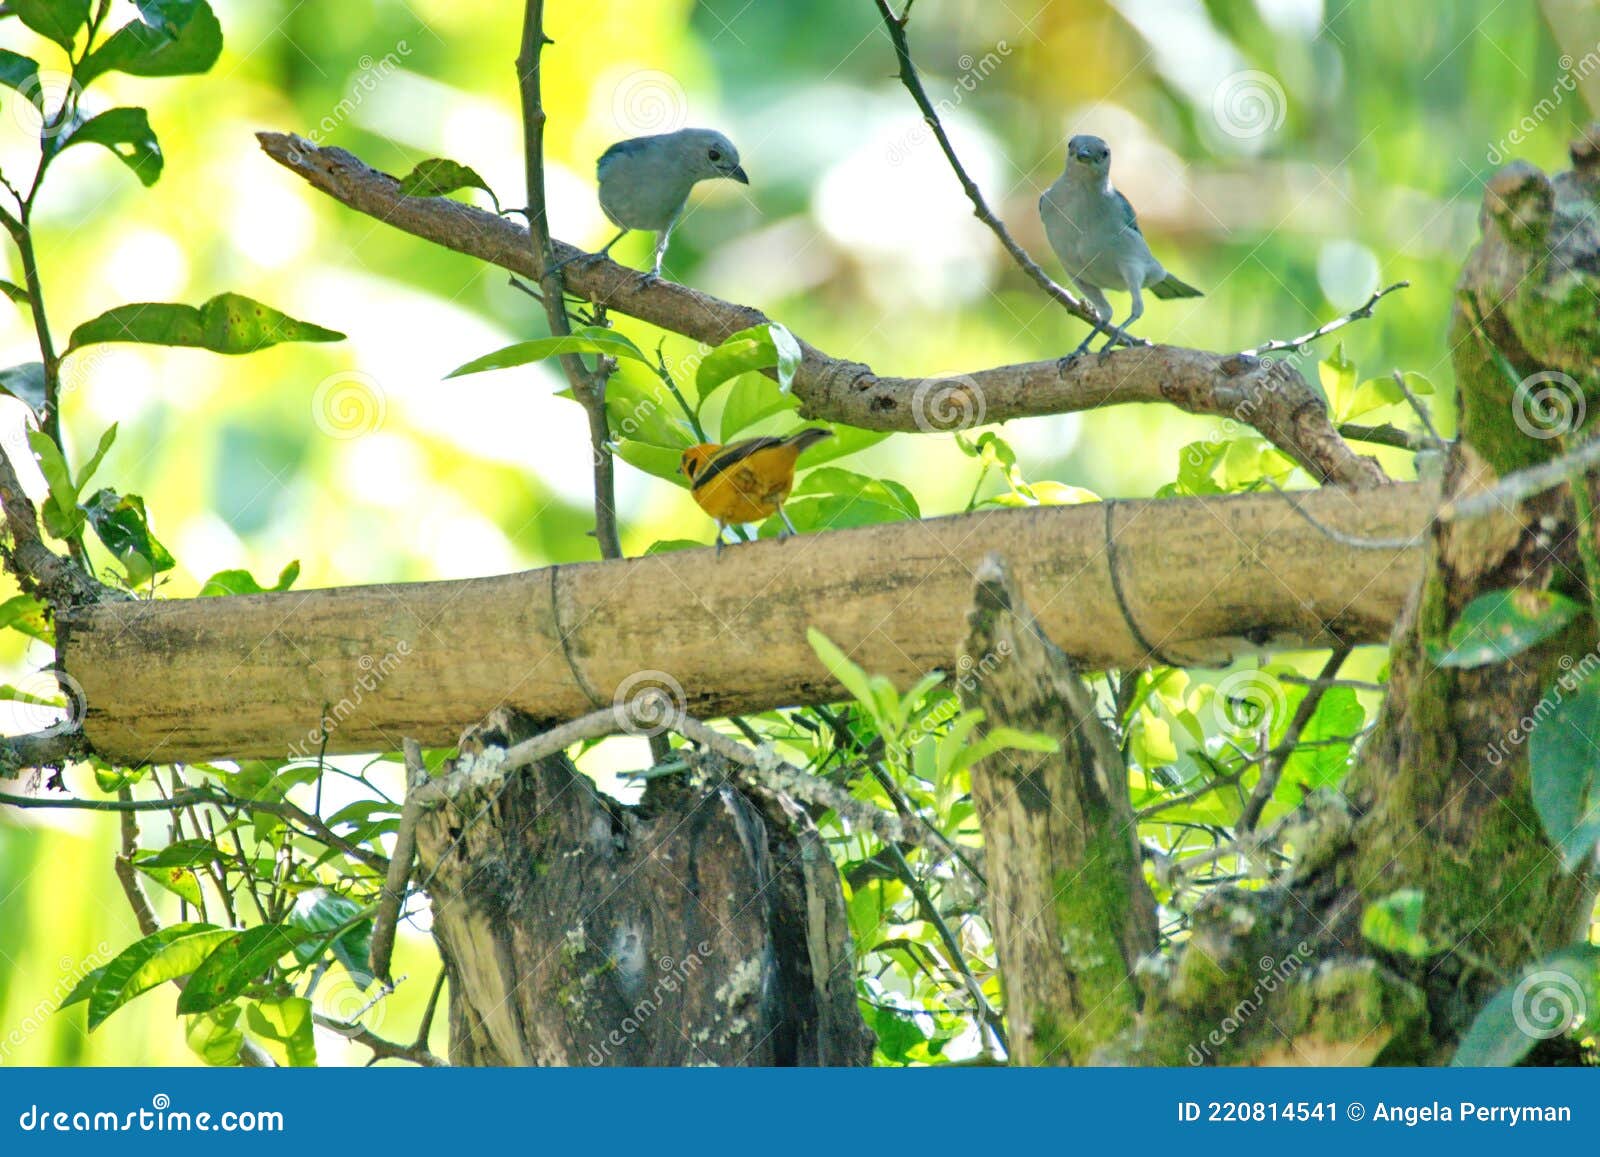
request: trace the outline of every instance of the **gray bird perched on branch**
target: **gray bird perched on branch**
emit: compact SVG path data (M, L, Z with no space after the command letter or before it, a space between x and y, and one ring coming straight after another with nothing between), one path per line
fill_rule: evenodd
M701 180L726 178L749 184L736 149L724 135L713 130L688 128L671 133L645 136L622 141L609 148L598 160L599 202L607 217L622 230L596 256L605 256L616 243L633 230L650 230L658 233L653 265L647 279L659 277L671 232L683 213L691 188Z
M1143 316L1143 288L1162 299L1199 297L1202 292L1167 272L1151 252L1139 228L1133 206L1110 182L1110 148L1103 139L1090 135L1076 135L1068 142L1065 172L1043 194L1038 205L1048 241L1076 287L1087 298L1098 317L1098 322L1069 358L1082 353L1098 331L1109 333L1101 351L1126 338L1126 328ZM1113 311L1104 294L1106 288L1131 293L1131 312L1120 328L1110 326Z

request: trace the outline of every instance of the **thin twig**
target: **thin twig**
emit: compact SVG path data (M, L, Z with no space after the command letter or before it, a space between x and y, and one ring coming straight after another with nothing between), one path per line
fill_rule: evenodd
M1355 423L1340 423L1335 427L1340 436L1348 440L1365 442L1378 445L1384 445L1413 452L1428 448L1432 445L1428 440L1392 424L1386 424L1377 426Z
M1511 510L1519 503L1570 481L1573 475L1586 473L1600 464L1600 437L1544 463L1508 474L1491 487L1443 504L1436 517L1442 522L1453 522Z
M392 984L390 967L400 911L406 897L416 853L416 825L423 809L415 797L415 790L429 781L419 742L409 737L402 739L407 781L407 796L401 812L393 850L370 938L368 962L373 975L387 985Z
M1409 287L1410 281L1402 280L1373 293L1364 304L1344 315L1326 323L1309 332L1287 340L1273 340L1251 350L1242 351L1241 356L1261 357L1276 353L1293 352L1353 323L1373 316L1376 304L1384 297L1398 290Z
M1431 445L1436 448L1444 447L1446 443L1435 426L1428 410L1407 384L1403 372L1397 368L1393 370L1393 378L1408 404L1419 418L1431 439Z
M553 336L562 337L572 333L566 310L564 280L556 260L549 225L545 190L543 144L546 120L541 91L541 59L544 46L552 41L544 34L544 0L527 0L521 49L517 62L522 110L530 230L549 327ZM575 397L588 415L592 449L595 521L595 535L602 559L622 558L616 518L615 473L605 401L608 358L599 357L595 371L588 370L579 354L568 354L559 359Z
M341 1036L372 1051L372 1062L387 1059L402 1059L424 1067L449 1067L446 1061L417 1044L400 1044L378 1036L360 1024L340 1021L320 1013L313 1013L313 1019L316 1024L329 1029Z
M1407 538L1386 538L1372 539L1349 535L1327 526L1319 521L1301 506L1294 495L1284 490L1270 479L1263 479L1267 486L1284 499L1295 513L1327 538L1341 545L1355 549L1403 550L1419 545L1425 540L1428 532L1428 527ZM1442 513L1434 515L1436 519L1442 519Z
M895 49L900 80L913 98L973 207L976 217L993 232L1016 263L1041 289L1074 316L1101 329L1104 324L1089 306L1051 278L1012 236L1004 224L989 206L983 194L957 155L939 116L922 83L911 54L906 29L911 5L897 17L887 0L874 0ZM1117 330L1117 334L1128 344L1149 344Z
M1318 676L1319 683L1309 688L1299 703L1280 743L1275 746L1263 764L1259 778L1236 824L1236 831L1247 833L1253 831L1265 807L1275 792L1283 771L1330 685L1328 681L1333 679L1353 650L1349 645L1334 649Z

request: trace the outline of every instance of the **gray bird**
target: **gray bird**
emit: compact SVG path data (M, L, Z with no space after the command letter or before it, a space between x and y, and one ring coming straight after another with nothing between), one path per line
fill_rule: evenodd
M647 279L659 277L672 230L683 213L691 188L701 180L726 178L749 184L734 145L723 135L713 130L688 128L671 133L645 136L622 141L610 147L598 160L599 202L607 217L622 230L595 256L605 256L616 243L633 230L650 230L658 233L653 265Z
M1103 139L1090 135L1076 135L1068 142L1065 172L1040 198L1039 208L1048 241L1076 287L1087 298L1100 320L1070 357L1080 355L1098 331L1110 334L1101 351L1125 337L1126 328L1143 316L1143 288L1162 299L1199 297L1203 292L1168 273L1151 252L1139 228L1133 206L1110 182L1110 148ZM1109 326L1114 313L1102 290L1111 289L1131 293L1131 312L1120 328Z

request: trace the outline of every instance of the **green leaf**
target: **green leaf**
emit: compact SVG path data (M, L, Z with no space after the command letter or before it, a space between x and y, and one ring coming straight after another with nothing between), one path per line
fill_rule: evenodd
M190 1048L208 1065L217 1066L237 1065L239 1051L244 1041L244 1032L237 1026L244 1009L236 1003L232 1003L189 1018L186 1028L186 1040Z
M1326 690L1311 719L1301 733L1300 743L1285 763L1279 791L1294 790L1294 802L1299 803L1304 790L1336 786L1342 779L1347 768L1352 743L1366 722L1366 714L1354 690L1347 687L1334 687ZM1289 712L1285 710L1275 722L1285 729L1289 722Z
M1596 983L1600 962L1600 948L1587 944L1576 944L1556 951L1542 960L1526 967L1515 982L1506 986L1486 1003L1463 1037L1451 1062L1454 1067L1512 1066L1518 1063L1539 1040L1568 1035L1594 1023L1600 1004L1600 983Z
M751 373L737 378L724 402L719 427L719 437L725 443L731 441L740 433L759 422L787 410L799 410L799 401L793 395L782 391L775 382L761 374Z
M19 594L0 604L0 629L10 628L30 637L53 644L54 636L43 604L29 595Z
M105 972L107 966L102 966L83 975L68 994L57 1007L58 1011L87 999Z
M1342 342L1330 356L1318 365L1319 381L1336 421L1349 421L1349 410L1353 402L1356 383L1356 365L1345 358Z
M651 544L644 552L645 556L670 553L685 550L703 548L708 544L696 540L670 539L668 540L659 540Z
M838 467L821 467L805 474L791 493L795 496L827 494L876 503L899 510L901 517L920 518L920 508L911 492L901 484L892 480L875 478Z
M231 569L218 572L206 580L197 597L210 597L230 595L244 595L288 591L298 577L301 569L300 562L296 559L283 568L275 584L269 588L261 586L249 570Z
M373 918L357 919L365 909L355 901L322 888L316 888L298 897L286 920L288 924L317 935L317 939L294 947L295 954L302 964L312 962L321 947L321 940L338 928L349 925L332 943L331 948L334 956L357 983L365 989L374 978L368 970L368 956L373 926ZM361 801L367 803L377 803L388 809L384 801Z
M177 1011L182 1014L203 1012L234 999L286 954L315 934L285 924L269 924L234 933L218 944L194 971L188 984L178 998Z
M746 372L776 369L779 390L788 392L803 355L798 342L786 328L775 323L765 323L738 332L728 337L703 359L697 372L697 391L702 402L720 385Z
M191 972L210 947L229 934L227 930L201 923L183 923L166 927L132 944L104 967L88 996L88 1028L93 1030L117 1009L148 989Z
M144 586L158 574L173 569L176 560L150 531L143 499L136 495L121 496L109 488L98 491L83 507L89 522L104 545L125 568L130 587Z
M37 101L40 89L37 61L6 49L0 49L0 83L18 92L31 101Z
M27 362L0 371L0 391L27 404L37 415L44 410L46 403L46 391L43 365L39 362Z
M218 849L209 841L202 839L186 839L176 841L166 847L153 852L137 854L133 860L137 867L148 868L181 867L189 868L211 864L219 859Z
M880 501L860 496L838 495L792 499L784 504L784 509L797 531L804 534L905 521L909 516L900 501ZM782 521L774 516L761 525L762 537L773 537L785 531Z
M1515 588L1490 592L1477 597L1464 609L1448 635L1448 651L1434 656L1439 667L1473 668L1510 659L1562 630L1583 611L1582 604L1551 591Z
M136 0L143 18L122 26L88 56L76 69L76 82L86 86L99 75L114 70L145 77L161 77L198 74L208 71L219 57L223 41L221 25L205 0Z
M1415 889L1402 889L1366 906L1362 918L1362 934L1368 941L1388 951L1421 960L1433 955L1436 950L1421 929L1425 893Z
M1405 394L1392 376L1368 379L1355 387L1342 420L1349 421L1379 409L1405 402ZM1405 377L1407 387L1418 397L1434 393L1432 383L1421 374L1407 373Z
M112 109L68 128L56 137L50 151L54 154L81 143L95 143L104 146L126 164L146 187L153 185L161 174L164 158L159 144L149 124L146 109L122 107Z
M511 345L462 365L446 375L446 379L487 371L514 367L565 354L597 354L618 358L626 358L649 364L648 359L630 339L604 327L581 327L570 336L541 338Z
M43 432L29 429L27 439L49 488L49 496L40 508L46 532L64 540L73 537L80 532L84 524L84 516L77 504L77 493L64 458L55 443Z
M316 1054L313 1028L314 1024L311 1002L303 997L283 997L250 1002L246 1007L246 1021L251 1031L265 1038L282 1044L285 1048L289 1065L296 1067L315 1066Z
M1561 851L1564 867L1570 872L1591 857L1600 838L1600 764L1593 755L1600 742L1600 675L1592 675L1571 689L1562 684L1546 693L1545 702L1554 694L1563 693L1553 709L1532 730L1529 739L1529 763L1532 799L1549 840Z
M876 714L877 703L866 672L856 664L835 644L816 628L808 628L807 635L809 643L824 667L869 714Z
M127 342L201 348L228 355L250 353L284 342L327 342L344 340L344 334L293 318L242 295L226 293L212 298L198 308L183 304L163 303L137 303L116 307L79 326L71 335L70 350L97 343Z
M19 305L27 305L31 303L31 297L25 289L10 281L0 279L0 293Z
M137 870L162 888L173 893L191 905L198 906L201 901L201 892L198 880L193 870L189 868L175 866L154 868L141 864L136 866Z
M469 188L481 190L490 197L498 214L501 210L498 198L482 177L469 167L447 159L431 158L420 162L399 181L400 192L406 196L425 197L443 196L456 191Z
M91 0L13 0L9 7L27 27L55 42L70 53L77 33L88 21Z
M682 449L654 445L636 441L620 441L615 448L615 452L622 460L647 473L686 487L688 482L679 471Z
M76 495L81 496L88 483L115 441L119 426L114 423L102 433L96 449L80 471L73 484L73 489Z

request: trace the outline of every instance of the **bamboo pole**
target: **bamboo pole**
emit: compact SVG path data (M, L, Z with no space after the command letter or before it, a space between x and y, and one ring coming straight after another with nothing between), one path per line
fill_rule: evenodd
M555 723L614 703L640 715L641 730L663 709L710 717L841 699L843 693L807 645L806 628L816 626L865 668L904 685L931 669L952 669L977 566L988 553L999 553L1027 591L1043 630L1089 670L1164 660L1202 666L1255 650L1382 642L1419 574L1420 548L1407 544L1430 520L1437 496L1416 484L1372 490L1135 501L979 513L816 534L783 540L609 562L573 564L483 579L217 598L110 603L67 610L58 622L61 665L84 692L86 734L97 753L123 764L306 754L399 749L404 734L432 747L452 745L461 729L505 703Z

